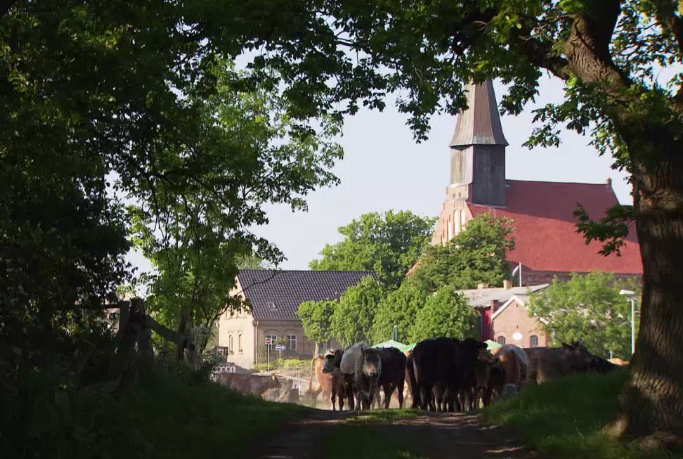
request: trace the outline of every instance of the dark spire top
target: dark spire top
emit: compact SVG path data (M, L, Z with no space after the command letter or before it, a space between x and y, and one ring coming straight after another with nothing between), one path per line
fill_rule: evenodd
M487 79L484 83L475 85L471 83L466 86L468 109L464 110L458 117L455 133L450 144L451 147L473 145L508 145L503 133L493 86L491 80Z

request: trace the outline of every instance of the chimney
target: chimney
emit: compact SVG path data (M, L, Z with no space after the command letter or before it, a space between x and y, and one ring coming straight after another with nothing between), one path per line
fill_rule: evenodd
M488 284L486 283L479 283L477 287L477 289L483 289L488 288Z
M512 281L508 279L505 279L503 282L503 286L505 290L508 290L512 288Z
M499 301L497 300L492 300L490 310L491 308L491 314L495 313L497 310L499 306Z
M610 187L612 186L612 182L611 178L607 178L606 183L607 186Z

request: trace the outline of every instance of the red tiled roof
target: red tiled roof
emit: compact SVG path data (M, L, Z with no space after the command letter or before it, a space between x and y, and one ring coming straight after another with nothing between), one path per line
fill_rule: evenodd
M508 253L508 259L513 267L520 262L526 267L536 271L585 272L598 269L604 271L626 274L642 274L643 268L635 228L631 228L630 234L621 250L621 256L612 255L605 257L599 254L602 245L597 241L587 245L582 234L577 233L573 212L579 202L593 219L602 218L607 209L619 202L610 185L602 184L562 183L506 180L506 207L498 208L468 204L473 217L491 210L494 215L514 219L516 248Z

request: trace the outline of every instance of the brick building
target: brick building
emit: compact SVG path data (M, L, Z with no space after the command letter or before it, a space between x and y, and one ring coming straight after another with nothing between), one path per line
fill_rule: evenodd
M256 363L265 362L265 351L269 347L273 357L278 356L273 349L275 342L283 342L286 347L283 356L309 358L316 352L316 343L305 336L302 323L297 313L301 303L306 301L337 300L349 288L356 285L367 275L377 277L372 271L308 271L286 270L240 270L236 280L236 286L229 295L249 299L253 310L234 313L225 312L217 322L219 346L227 349L228 361L243 369L252 369ZM325 347L335 346L335 342L322 343ZM266 345L266 338L271 338L271 345Z
M483 288L459 291L480 314L480 329L482 339L494 340L502 344L514 344L521 347L544 347L549 345L550 338L545 332L542 325L543 319L538 319L529 315L527 307L529 302L529 295L546 289L549 284L545 284L523 287L513 287L511 281L505 281L505 285L501 288Z
M445 243L462 230L471 218L486 212L513 220L516 247L506 255L512 266L517 268L514 284L535 285L551 282L554 277L567 278L572 272L587 273L592 270L612 272L618 276L637 277L642 276L642 263L635 231L631 231L619 256L613 255L606 257L599 254L602 245L597 242L586 244L582 234L577 233L573 213L579 202L593 219L601 219L607 209L618 203L610 181L601 184L567 183L509 180L505 176L505 161L507 142L503 133L492 83L488 80L480 85L468 85L468 108L459 115L454 136L450 144L451 158L451 182L446 191L446 199L432 239L433 244Z

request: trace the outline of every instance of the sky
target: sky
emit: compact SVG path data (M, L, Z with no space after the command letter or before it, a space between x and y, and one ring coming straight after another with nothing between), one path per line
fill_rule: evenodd
M342 240L337 230L364 213L406 210L425 216L439 217L449 179L449 144L455 128L457 117L448 115L433 116L428 140L417 145L406 122L407 116L399 113L390 103L382 113L365 109L346 119L340 143L344 149L344 159L338 162L333 171L342 180L339 186L317 190L307 196L308 211L293 213L288 206L270 205L266 207L270 224L254 228L254 232L275 244L288 259L279 266L283 269L308 269L309 262L318 256L325 244L333 244ZM626 173L611 169L611 156L602 157L589 145L590 139L568 131L562 133L562 144L557 148L530 150L522 145L528 138L533 128L533 109L563 98L563 81L545 76L541 81L536 102L528 105L522 115L501 117L502 127L509 145L506 151L506 175L507 179L564 182L603 183L610 178L620 203L632 203ZM128 258L141 273L152 267L140 253L129 253ZM494 82L496 97L499 102L506 89L500 82Z

